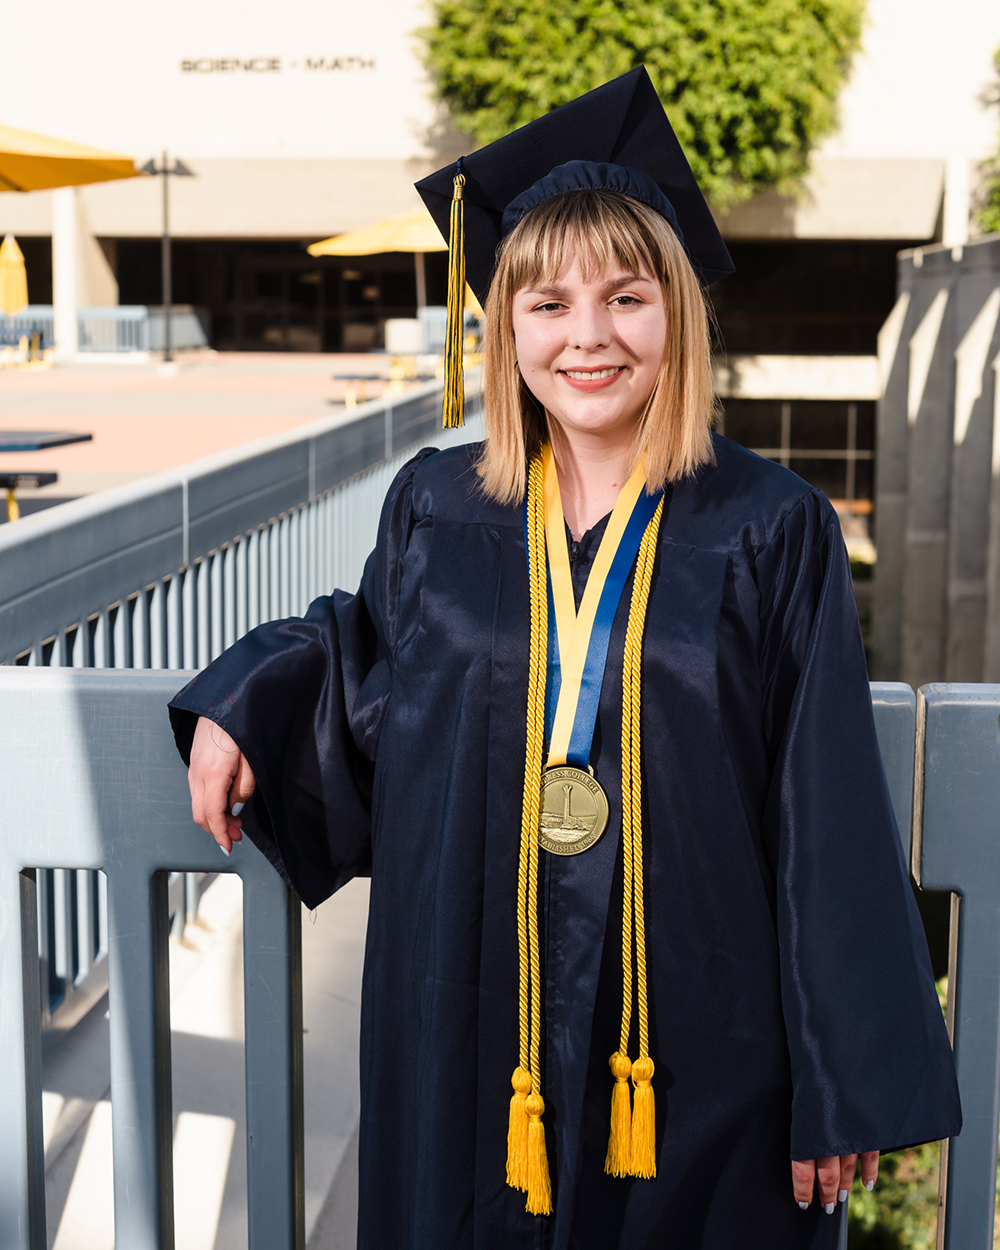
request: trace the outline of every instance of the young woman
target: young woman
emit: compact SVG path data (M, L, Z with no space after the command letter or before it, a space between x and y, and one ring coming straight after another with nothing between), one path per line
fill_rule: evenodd
M245 830L310 907L359 872L373 877L363 993L360 1245L370 1250L490 1248L832 1250L856 1166L870 1188L881 1151L957 1133L961 1122L952 1061L883 777L848 566L836 515L824 496L789 472L713 435L708 319L692 240L708 228L687 187L670 196L640 162L584 157L531 173L555 127L564 154L581 154L565 137L597 126L618 106L620 133L634 134L635 73L470 158L465 187L482 196L492 168L520 152L521 195L504 199L503 239L489 289L484 374L488 439L483 445L417 455L395 479L359 593L317 600L305 617L256 629L190 684L171 705L179 746L189 762L194 817L228 852Z

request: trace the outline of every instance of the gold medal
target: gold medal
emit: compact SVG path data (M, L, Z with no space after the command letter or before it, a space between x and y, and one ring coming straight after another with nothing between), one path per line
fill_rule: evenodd
M589 849L601 836L607 826L609 813L607 798L601 786L589 772L568 765L546 769L542 776L542 790L539 826L539 845L551 853L562 855L575 855Z

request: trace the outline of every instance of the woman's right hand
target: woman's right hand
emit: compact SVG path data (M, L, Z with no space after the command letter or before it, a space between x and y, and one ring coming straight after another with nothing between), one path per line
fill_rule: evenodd
M233 843L242 840L241 821L238 812L255 791L255 777L235 742L223 729L204 717L198 717L191 750L188 777L194 821L213 836L226 856L230 853Z

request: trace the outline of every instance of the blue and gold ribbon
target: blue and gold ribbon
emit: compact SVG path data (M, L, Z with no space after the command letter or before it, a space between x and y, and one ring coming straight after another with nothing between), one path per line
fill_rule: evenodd
M548 743L547 768L568 764L581 769L588 768L611 632L620 599L648 525L658 505L662 492L646 493L644 469L639 465L623 486L602 539L577 613L575 602L558 477L551 444L543 446L546 550L549 576L547 733Z

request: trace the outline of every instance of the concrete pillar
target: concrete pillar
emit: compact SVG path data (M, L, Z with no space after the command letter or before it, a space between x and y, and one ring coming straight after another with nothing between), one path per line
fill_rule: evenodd
M912 263L907 254L899 262L899 298L879 335L878 348L881 397L877 405L876 430L875 540L878 555L873 588L873 622L871 652L871 675L874 680L898 680L901 664L902 592L908 462L909 427L907 417L907 394L909 363L909 341L919 321L911 279Z
M987 557L987 606L983 681L993 683L1000 682L1000 353L991 362L993 405L993 439L989 537Z
M949 247L960 246L969 240L971 208L972 162L967 154L950 155L946 160L943 214L943 244Z
M55 349L57 359L72 359L78 352L78 325L77 321L78 291L78 245L77 190L73 187L56 189L52 193L52 257Z
M902 593L901 679L914 686L944 679L944 641L946 624L953 429L952 406L954 387L951 302L952 260L950 251L920 253L918 286L926 309L910 339L907 414L910 429Z
M944 680L951 682L975 682L983 680L987 600L986 590L993 447L993 379L990 365L1000 348L1000 274L981 264L982 251L966 249L961 261L955 256L956 281L952 295L955 350L955 386L953 406L953 449L948 571L947 622Z

